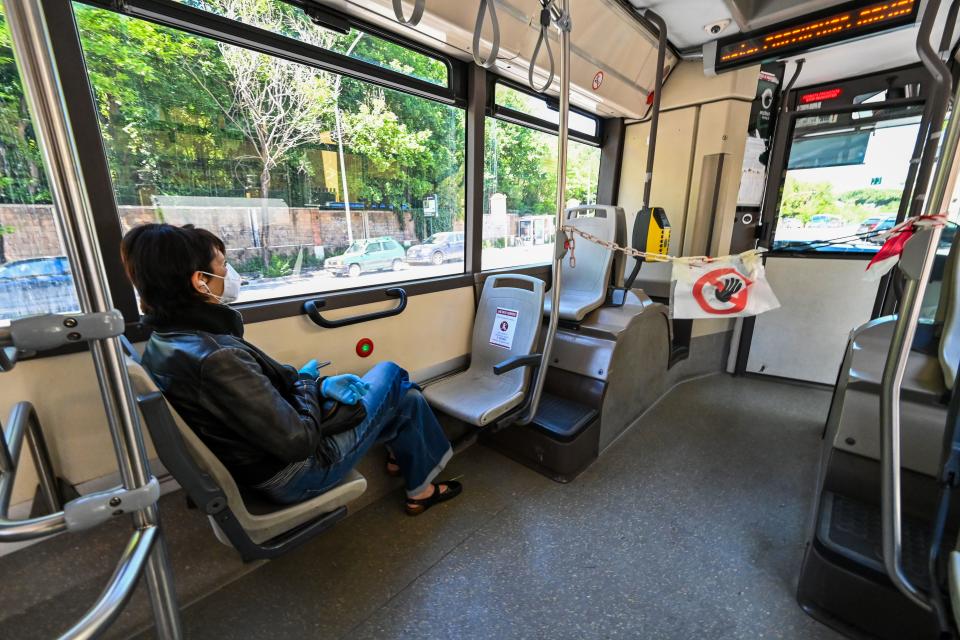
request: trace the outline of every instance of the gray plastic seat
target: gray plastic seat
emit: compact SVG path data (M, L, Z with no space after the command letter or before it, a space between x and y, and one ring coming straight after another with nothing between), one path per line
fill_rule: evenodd
M559 306L560 319L575 322L581 322L587 314L598 308L605 302L615 261L614 252L579 236L575 236L575 267L571 267L567 259L562 261L561 272L562 276ZM622 208L606 205L588 205L566 209L566 224L582 230L605 241L625 244L626 228L625 217ZM544 314L550 316L553 300L547 295L544 307ZM619 270L622 276L622 265Z
M530 355L537 346L541 324L545 284L540 280L527 275L494 275L487 279L481 295L473 331L470 366L467 370L427 386L424 392L426 398L432 406L464 422L478 426L485 426L520 405L524 400L530 376L529 367L516 368L499 375L494 374L494 367L513 357ZM496 345L493 341L505 342L503 331L499 331L499 323L510 316L497 311L517 313L509 347Z
M251 494L243 495L231 474L164 398L151 377L141 365L127 357L127 369L138 399L142 417L150 432L162 462L200 508L207 512L215 534L222 543L236 547L247 560L275 556L304 541L307 524L316 522L315 534L345 515L345 505L361 496L367 485L365 478L353 470L342 483L320 496L289 506L278 506ZM325 515L335 515L329 522L323 522Z

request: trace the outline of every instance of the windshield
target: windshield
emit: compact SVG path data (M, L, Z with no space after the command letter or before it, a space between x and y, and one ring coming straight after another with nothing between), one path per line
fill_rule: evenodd
M346 249L345 253L355 254L356 253L363 253L366 245L365 243L355 242Z
M432 235L425 240L424 239L424 244L440 244L446 241L447 235L446 233L438 233Z

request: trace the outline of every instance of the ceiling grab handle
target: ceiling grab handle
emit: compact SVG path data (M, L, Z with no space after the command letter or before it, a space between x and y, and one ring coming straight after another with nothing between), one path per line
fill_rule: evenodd
M541 8L539 20L539 33L536 45L531 56L528 72L528 86L537 93L545 93L552 85L555 75L555 62L549 38L549 29L552 23L552 17L551 10L554 0L541 0ZM549 61L549 71L547 79L541 87L537 87L534 80L534 70L540 51L541 46L545 47Z
M663 80L663 70L668 43L666 23L660 16L651 10L645 9L642 14L658 28L658 49L653 100L651 111L649 137L641 212L649 209L652 180L657 138ZM643 263L643 258L635 258L634 267L624 283L624 287L628 292L632 287L638 275ZM641 235L641 230L638 225L640 218L639 212L635 220L632 244L634 249L645 249L636 245Z
M927 612L932 610L930 600L909 579L904 572L902 558L901 463L900 448L900 394L903 377L920 313L923 294L931 272L942 226L932 226L919 231L906 244L899 266L907 279L882 378L880 410L882 480L881 493L884 566L893 584L915 604ZM943 130L943 122L949 97L950 74L929 43L940 0L931 0L925 10L918 34L917 51L935 83L930 99L934 102L925 152L919 173L929 175L930 167L937 165L929 194L920 186L913 204L913 214L938 215L940 211L956 155L960 123L956 108L948 125L939 160L935 156ZM954 101L960 99L960 94L955 94Z
M472 43L472 54L475 64L489 70L495 66L500 47L500 28L496 10L495 0L480 0ZM485 61L480 55L480 46L483 24L489 12L492 35L490 53Z
M413 27L417 26L420 22L424 12L426 0L414 0L414 8L409 18L405 18L403 9L402 0L393 0L393 8L396 18L399 23Z
M566 251L563 232L567 178L570 95L570 56L572 23L570 19L570 0L563 0L560 13L556 20L559 30L560 55L559 76L560 86L556 207L555 227L556 231L552 266L551 309L542 354L541 366L537 370L536 375L528 392L530 400L526 409L516 422L520 424L529 424L533 419L537 412L549 366L555 336L558 328L559 318L562 264Z

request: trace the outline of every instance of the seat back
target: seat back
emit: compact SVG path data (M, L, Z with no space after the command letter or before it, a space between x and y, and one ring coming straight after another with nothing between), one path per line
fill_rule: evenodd
M602 305L606 298L614 261L614 251L578 236L575 239L575 266L571 267L569 260L562 261L561 270L562 275L559 310L560 319L579 322L590 312ZM566 224L581 230L607 242L625 242L626 236L625 217L621 208L607 205L587 205L566 209ZM553 301L548 298L543 311L549 315ZM620 279L623 270L620 264Z
M537 347L541 323L545 284L538 278L516 274L488 276L481 294L473 331L470 370L487 377L493 375L493 367L511 357L532 354ZM500 377L503 382L509 381L525 386L529 376L529 369L525 367L507 372Z
M351 471L339 485L320 495L300 503L288 506L275 505L252 495L244 497L231 474L166 400L146 370L129 355L126 359L127 370L137 398L142 420L148 428L161 461L192 499L209 517L215 534L221 542L234 546L245 560L275 557L292 549L331 526L346 515L346 504L359 497L366 490L366 480L357 471Z
M945 267L941 286L940 299L936 319L941 331L939 346L939 358L944 377L944 381L947 389L953 389L960 363L960 271L960 231L955 231Z

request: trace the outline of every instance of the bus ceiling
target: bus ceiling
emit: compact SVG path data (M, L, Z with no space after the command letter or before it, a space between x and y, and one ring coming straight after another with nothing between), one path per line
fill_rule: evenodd
M820 0L579 0L572 4L571 104L602 117L643 118L649 114L657 56L657 30L642 14L649 9L661 16L668 26L670 46L665 58L665 80L682 59L701 64L708 75L772 60L807 60L795 86L800 87L917 64L915 43L919 17L927 0L888 0L879 2ZM400 20L394 0L286 0L295 4L324 6L459 59L482 62L498 74L526 87L533 57L533 87L546 87L545 95L558 95L558 81L550 78L551 65L546 46L539 46L541 3L537 0L488 0L476 48L474 44L478 3L427 0L422 4L407 0L400 3ZM953 3L941 3L936 32L940 32ZM500 49L494 52L491 10L496 13ZM557 29L549 29L549 43L557 50ZM412 19L419 5L421 13Z

